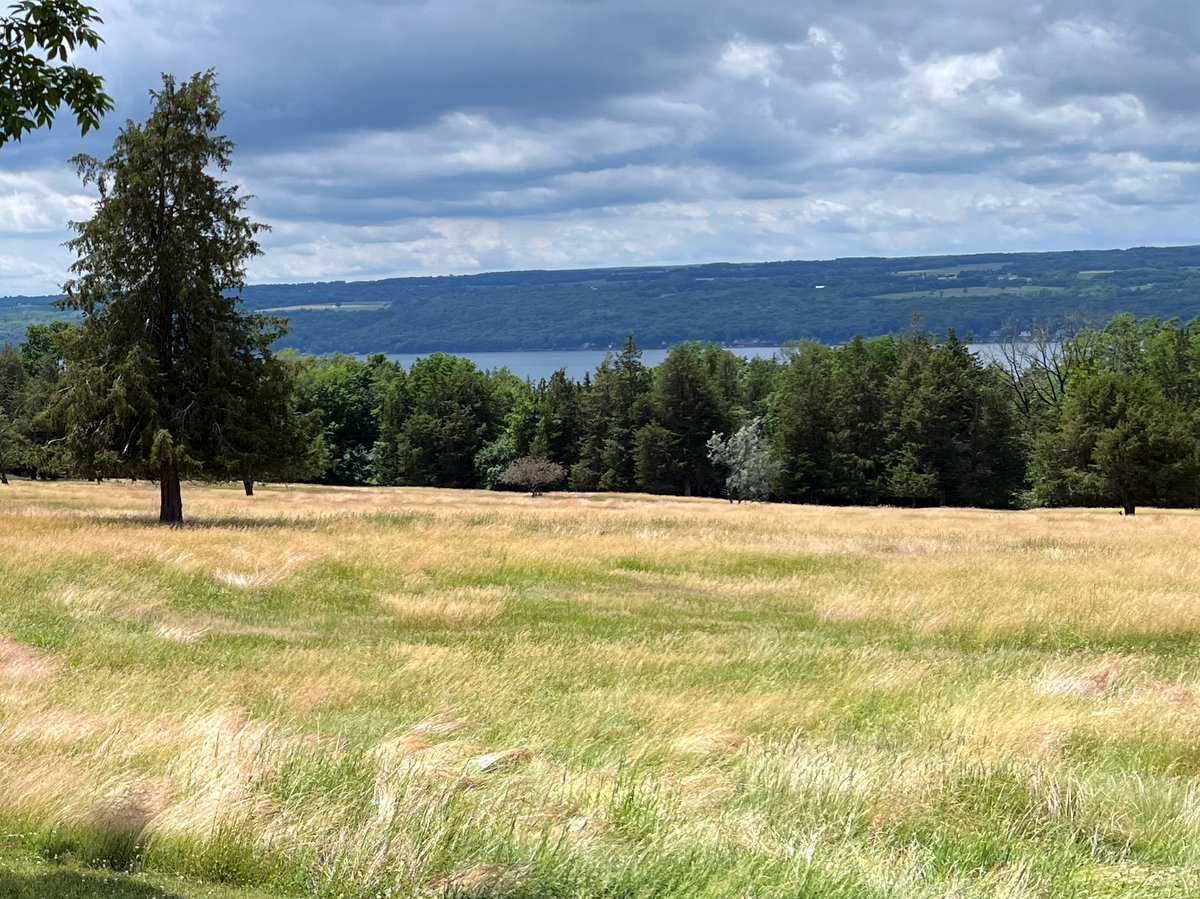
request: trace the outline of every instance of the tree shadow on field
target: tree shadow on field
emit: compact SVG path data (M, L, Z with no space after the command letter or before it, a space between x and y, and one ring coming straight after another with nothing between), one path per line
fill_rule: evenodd
M165 891L150 885L132 881L113 874L68 871L27 875L0 870L0 899L183 899L178 894Z
M99 515L87 517L87 521L94 524L142 527L179 527L185 530L283 530L314 530L345 519L344 515L295 518L284 517L248 518L233 516L185 518L183 524L178 526L162 524L156 516L148 515ZM5 899L1 893L0 899Z

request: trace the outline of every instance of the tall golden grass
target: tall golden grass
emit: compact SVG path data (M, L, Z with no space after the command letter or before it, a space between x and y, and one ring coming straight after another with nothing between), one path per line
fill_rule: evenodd
M187 489L183 529L157 526L151 485L16 482L0 492L0 826L34 849L122 867L145 867L330 895L791 895L902 896L1183 895L1199 886L1200 673L1193 641L1200 625L1200 513L1184 512L908 510L759 505L615 495L519 495L414 489L261 489L253 499L219 486Z

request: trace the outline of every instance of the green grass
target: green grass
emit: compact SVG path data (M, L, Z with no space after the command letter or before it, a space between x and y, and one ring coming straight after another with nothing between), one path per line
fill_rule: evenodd
M15 484L0 493L0 896L275 897L796 897L1185 897L1200 891L1200 678L1194 660L1200 625L1200 514L1148 510L1129 520L1106 511L825 509L625 497L528 496L424 490L323 490L190 488L184 497L190 525L173 531L146 522L156 496L146 485Z
M72 859L57 861L46 856L51 853L39 853L23 848L17 843L0 840L0 897L7 899L279 899L279 892L226 886L196 879L149 873L130 873L83 865Z

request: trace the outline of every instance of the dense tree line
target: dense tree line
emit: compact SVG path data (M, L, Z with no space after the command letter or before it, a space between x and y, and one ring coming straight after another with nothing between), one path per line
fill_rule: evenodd
M507 474L518 460L547 460L569 489L758 498L833 504L961 505L1003 508L1034 504L1112 504L1131 514L1139 504L1200 506L1200 324L1119 316L1102 329L1083 330L1063 340L1036 339L1013 343L1003 363L983 364L952 331L940 339L917 327L902 335L853 340L835 347L808 340L786 346L783 358L748 360L714 344L680 343L659 366L646 367L633 337L580 382L560 371L535 385L501 369L483 372L467 359L435 352L406 369L378 354L365 360L345 355L283 355L276 379L256 398L270 434L293 445L266 449L239 472L226 465L217 476L254 479L313 479L324 483L503 488L520 482ZM66 352L75 329L58 323L30 326L26 342L0 351L0 471L40 477L95 474L64 449L54 400L72 380Z

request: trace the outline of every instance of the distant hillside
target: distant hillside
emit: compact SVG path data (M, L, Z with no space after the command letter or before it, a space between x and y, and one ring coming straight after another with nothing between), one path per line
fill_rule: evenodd
M25 339L27 326L33 323L48 323L56 319L75 321L80 317L75 312L56 309L50 305L57 298L50 296L0 298L0 346L6 343L16 346Z
M247 287L244 296L248 308L290 317L294 331L281 344L307 352L399 352L564 349L618 345L630 331L646 348L693 339L736 345L777 345L785 340L808 337L839 343L860 332L869 335L905 330L916 313L931 332L952 328L984 340L1003 332L1078 316L1104 322L1120 311L1186 320L1200 316L1200 246L1117 250L895 258L854 258L823 261L525 272ZM10 340L22 314L36 321L53 316L45 298L0 300L0 339Z

